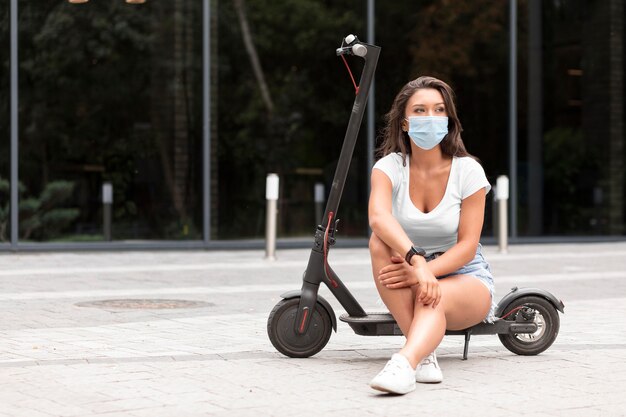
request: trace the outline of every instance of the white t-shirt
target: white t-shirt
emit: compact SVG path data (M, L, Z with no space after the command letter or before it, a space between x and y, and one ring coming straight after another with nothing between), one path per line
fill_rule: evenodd
M457 243L461 204L462 200L484 187L488 193L491 187L480 164L471 157L453 157L452 164L444 196L437 206L428 213L424 213L415 207L409 196L409 170L410 156L407 155L406 166L403 166L401 153L392 153L378 160L373 168L381 170L390 178L392 185L392 213L414 244L424 248L428 255L437 252L445 252Z

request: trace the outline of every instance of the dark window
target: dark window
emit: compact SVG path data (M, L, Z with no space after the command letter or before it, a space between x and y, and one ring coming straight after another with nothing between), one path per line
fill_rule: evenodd
M0 243L10 241L10 31L9 1L0 3L0 115Z
M20 38L20 176L23 187L20 205L20 239L24 241L76 240L103 240L103 184L112 186L111 234L112 240L151 239L201 239L201 154L202 114L201 41L202 25L201 1L148 1L143 4L129 4L123 1L93 1L81 3L40 1L20 1L19 25Z

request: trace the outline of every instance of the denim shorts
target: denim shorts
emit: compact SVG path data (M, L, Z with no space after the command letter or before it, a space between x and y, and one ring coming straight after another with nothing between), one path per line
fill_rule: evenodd
M482 254L482 247L479 243L478 245L474 259L454 272L436 278L443 279L450 276L459 275L467 275L472 276L480 280L488 289L490 293L492 302L490 310L483 321L486 322L493 323L495 319L494 315L496 304L494 296L495 288L493 277L489 265ZM432 255L425 258L429 261L437 257Z

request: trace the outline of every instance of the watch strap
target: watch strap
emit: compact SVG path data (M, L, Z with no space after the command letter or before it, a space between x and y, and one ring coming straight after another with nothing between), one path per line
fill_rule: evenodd
M411 248L410 248L405 256L405 261L410 264L411 259L414 255L418 255L424 257L425 257L426 253L424 249L420 247L416 246L411 246Z

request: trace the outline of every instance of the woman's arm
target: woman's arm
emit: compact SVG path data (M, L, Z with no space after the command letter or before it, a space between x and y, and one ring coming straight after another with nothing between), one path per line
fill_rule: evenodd
M441 276L455 271L472 260L475 255L477 246L479 242L484 219L486 190L482 188L462 201L461 206L457 243L443 255L429 262L428 266L435 276ZM373 169L371 179L371 191L369 203L369 221L372 231L391 248L403 257L413 244L392 214L392 185L390 179L381 170Z
M371 190L369 205L369 222L374 234L390 247L394 251L401 255L390 258L392 263L382 268L379 272L377 278L383 285L390 289L400 288L417 285L418 289L417 300L426 305L437 306L441 297L441 292L436 278L430 271L428 264L422 256L412 256L411 265L407 265L403 258L413 244L398 221L392 216L392 184L389 178L382 171L374 169L372 173Z
M413 244L406 234L404 230L392 214L392 183L388 176L382 171L374 168L371 175L371 190L368 209L369 224L374 234L377 236L394 251L404 257Z
M479 241L484 220L484 215L486 196L486 190L483 188L461 201L461 207L457 243L441 256L427 263L429 268L435 276L440 276L451 273L455 271L472 260L474 258Z
M412 257L414 266L408 266L401 256L392 256L391 260L393 263L382 268L378 277L381 283L388 288L393 289L402 288L424 283L424 292L420 287L420 298L424 297L424 304L437 305L440 295L437 288L435 276L442 276L453 272L473 259L479 240L483 222L486 190L481 189L461 202L462 207L459 224L457 243L441 256L429 262L425 262L424 258L417 256Z

